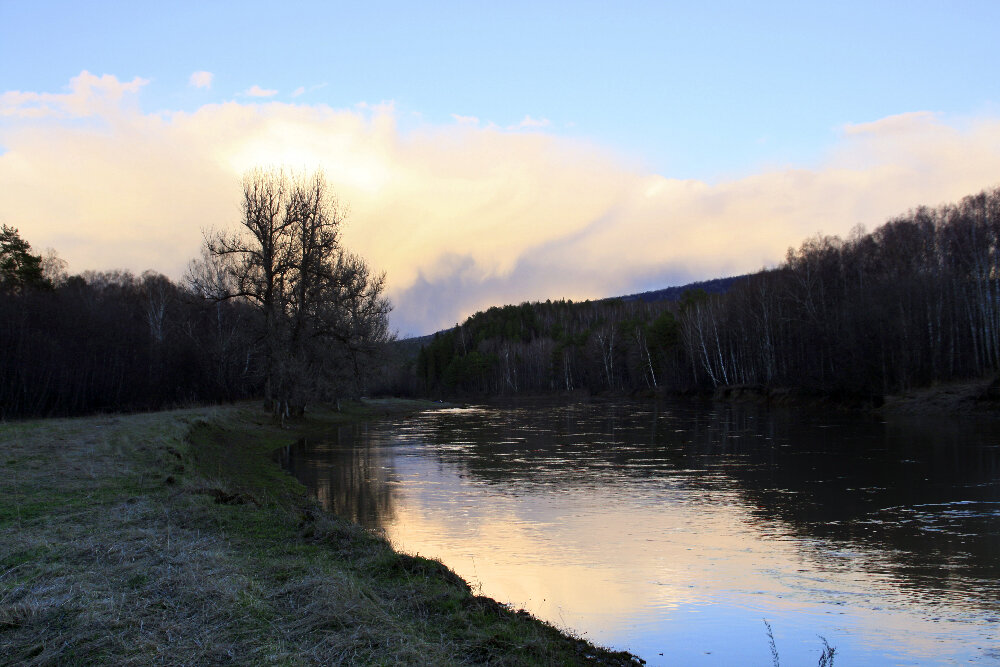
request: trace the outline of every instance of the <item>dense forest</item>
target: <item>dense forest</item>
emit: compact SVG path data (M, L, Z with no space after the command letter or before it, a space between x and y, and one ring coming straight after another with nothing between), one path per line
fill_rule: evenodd
M278 418L304 410L307 404L364 394L369 373L389 337L387 317L390 305L383 295L384 276L372 272L363 259L345 249L338 238L343 212L322 175L296 176L257 170L243 177L243 219L232 229L207 234L203 256L192 263L186 279L178 284L157 273L91 272L69 276L55 253L35 254L16 229L3 225L0 245L0 419L54 415L73 415L105 410L128 411L262 396Z
M260 362L246 325L251 314L235 303L208 303L163 276L150 272L138 277L126 272L90 273L15 286L6 281L0 297L0 347L4 352L0 362L0 418L42 415L72 415L104 410L141 410L189 402L213 402L248 397L259 393Z
M726 385L784 386L831 394L877 398L885 394L940 381L977 377L1000 370L1000 189L993 189L938 208L921 207L893 219L868 234L858 227L848 238L817 236L790 250L781 266L730 280L724 292L690 288L681 297L660 300L620 299L578 303L561 301L498 307L474 314L461 325L433 336L412 355L400 354L399 370L385 381L388 389L433 395L502 394L578 390L594 392L703 391Z

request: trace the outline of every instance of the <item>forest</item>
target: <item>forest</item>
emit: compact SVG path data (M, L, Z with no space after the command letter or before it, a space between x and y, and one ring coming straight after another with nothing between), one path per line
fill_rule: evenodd
M789 252L780 266L733 279L722 293L710 293L695 286L672 300L612 299L585 302L553 301L489 308L450 330L437 333L415 350L397 349L398 369L384 381L391 391L433 395L494 395L583 390L591 392L702 392L729 385L796 388L826 394L869 398L876 402L886 394L943 381L981 377L1000 369L1000 189L991 189L936 208L920 207L892 219L868 234L859 226L846 238L816 235Z
M263 397L277 419L305 410L307 404L364 394L371 367L390 338L387 318L391 306L383 294L384 278L341 244L339 234L344 212L322 174L302 175L256 170L243 176L242 220L231 228L207 232L202 256L191 262L187 277L178 283L150 270L138 276L123 270L66 275L65 265L55 253L35 254L16 229L3 225L0 243L0 419L142 410Z

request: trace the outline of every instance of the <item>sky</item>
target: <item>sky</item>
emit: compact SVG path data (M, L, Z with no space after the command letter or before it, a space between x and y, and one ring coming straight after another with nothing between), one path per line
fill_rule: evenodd
M260 2L90 3L0 0L0 223L15 226L37 251L53 247L74 271L121 269L158 271L178 281L201 247L204 230L238 225L241 173L258 166L304 171L322 169L349 210L344 243L386 274L394 327L403 336L430 333L492 305L530 300L598 298L753 271L780 263L789 248L818 233L846 236L859 224L870 230L917 205L936 206L1000 184L1000 39L1000 2L632 2L418 3Z

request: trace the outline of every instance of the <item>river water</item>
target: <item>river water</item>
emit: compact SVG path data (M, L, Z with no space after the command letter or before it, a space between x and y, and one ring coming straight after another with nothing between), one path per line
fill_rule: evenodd
M764 619L769 621L782 665L816 665L825 638L836 650L836 665L1000 665L1000 425L997 421L882 417L694 402L595 402L471 407L439 410L342 428L323 440L303 443L285 452L283 462L328 509L385 534L399 550L440 559L482 592L601 644L629 650L655 665L772 665Z

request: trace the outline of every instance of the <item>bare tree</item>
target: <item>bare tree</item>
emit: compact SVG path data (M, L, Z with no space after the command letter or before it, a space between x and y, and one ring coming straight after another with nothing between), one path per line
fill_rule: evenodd
M385 276L372 273L363 259L348 252L340 243L340 230L346 212L320 171L308 176L290 176L284 172L257 169L246 174L243 180L243 216L237 229L206 234L206 251L202 260L193 264L189 276L190 284L203 296L218 300L238 299L252 305L259 314L258 335L264 354L264 383L266 404L282 419L293 412L301 412L310 400L334 398L347 391L358 392L364 359L373 355L388 338L387 316L391 306L383 294Z

